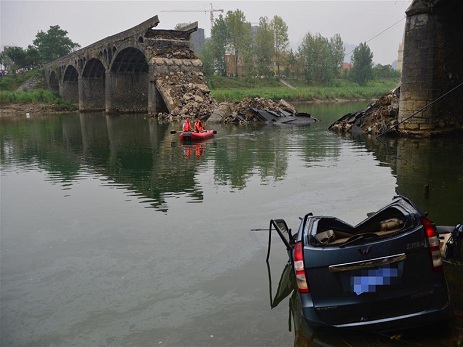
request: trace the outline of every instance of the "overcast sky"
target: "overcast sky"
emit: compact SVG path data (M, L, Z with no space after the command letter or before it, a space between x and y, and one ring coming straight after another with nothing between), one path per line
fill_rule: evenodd
M92 43L130 28L158 14L160 22L158 29L174 29L176 24L198 22L199 28L204 28L206 36L210 36L210 14L211 2L203 1L128 1L107 0L103 1L71 1L65 0L43 1L1 0L1 49L5 46L18 46L24 48L30 45L40 31L46 32L51 26L59 25L61 29L66 30L70 39L84 47ZM212 1L212 7L217 10L224 10L223 15L228 11L242 10L247 21L257 25L260 17L272 18L276 15L281 17L287 25L291 47L296 51L306 33L319 34L329 39L338 33L345 44L357 45L366 41L374 55L373 62L381 64L390 64L397 59L399 45L402 40L405 21L405 12L412 0L392 0L382 1L374 0L352 1L348 0L340 1L309 1ZM213 12L215 19L222 12Z

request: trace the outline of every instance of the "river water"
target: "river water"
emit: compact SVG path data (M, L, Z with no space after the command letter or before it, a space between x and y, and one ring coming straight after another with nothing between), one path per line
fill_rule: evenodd
M353 224L360 222L366 215L390 202L396 189L416 202L437 224L454 225L463 221L463 141L462 136L436 139L378 139L337 134L327 130L328 126L344 114L365 108L368 104L363 103L297 104L298 111L310 113L321 121L309 126L249 126L217 125L215 138L197 145L182 145L172 131L180 129L180 124L162 124L139 115L109 116L98 114L36 115L1 119L1 346L317 346L323 344L323 337L307 337L288 329L288 299L270 310L270 291L274 293L286 261L286 250L278 238L273 238L270 262L272 280L270 284L265 260L268 240L267 230L270 218L284 218L292 229L297 228L300 217L309 212L335 216ZM457 317L451 324L451 331L437 338L446 343L461 342L463 301L461 295L462 267L449 267ZM365 345L390 345L390 338L375 337L371 340L361 337ZM420 345L434 345L423 328L422 335L413 335L412 340ZM343 336L338 345L350 344Z

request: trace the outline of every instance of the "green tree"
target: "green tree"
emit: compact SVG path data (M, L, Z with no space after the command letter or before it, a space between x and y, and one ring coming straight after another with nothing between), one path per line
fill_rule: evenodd
M79 44L75 43L67 37L68 32L62 29L57 25L55 26L50 26L49 30L46 33L42 31L38 32L34 41L33 42L34 47L37 49L40 59L40 63L46 63L70 53L75 49L80 48Z
M255 52L257 72L261 76L270 76L271 70L272 59L274 48L274 38L273 31L270 25L269 21L267 17L259 17L259 25L256 33L255 44Z
M344 59L345 51L344 44L341 38L340 34L336 34L331 38L330 39L330 45L331 57L332 61L331 63L333 71L334 77L336 78L339 76L340 72Z
M304 38L298 50L298 54L302 67L303 73L308 83L311 83L327 85L331 83L334 79L338 77L340 73L340 68L342 64L344 55L344 45L339 34L337 34L329 40L319 34L313 35L309 33Z
M327 81L330 68L330 64L328 60L330 56L329 43L328 39L324 38L319 34L314 35L307 33L303 39L298 52L300 59L301 59L304 75L308 83L322 84Z
M202 71L205 76L211 76L213 75L215 71L214 64L214 59L213 52L212 43L209 39L203 46L200 54L200 58L202 62Z
M249 42L248 38L250 38L249 27L246 23L245 14L240 10L238 9L233 12L228 10L226 20L228 31L229 45L234 57L234 68L235 72L234 74L237 78L239 74L238 68L240 63L240 56L244 51Z
M251 23L246 21L244 24L244 30L240 45L241 47L239 59L241 63L243 75L247 76L251 76L255 75L254 72L255 68L254 57L255 48L253 39Z
M400 73L397 71L393 69L391 65L383 65L379 64L373 67L373 74L375 79L385 79L396 78L400 78Z
M35 68L39 66L40 64L40 55L38 51L34 46L30 45L29 45L26 51L26 66L30 68Z
M26 67L27 57L26 51L20 47L14 46L9 46L4 48L3 52L1 54L1 62L10 72L15 73L18 69Z
M289 77L293 77L297 68L297 62L298 62L296 54L294 53L292 49L291 49L288 55L288 58L286 62L287 64L285 74Z
M372 69L373 54L366 42L362 43L354 49L353 54L351 58L352 68L350 74L352 80L357 83L361 86L366 86L367 82L373 79L373 67Z
M211 29L211 51L214 69L214 72L222 76L227 76L227 64L225 59L227 42L228 42L228 29L225 20L221 14L218 19L215 20L213 25Z
M286 58L286 54L289 46L288 31L288 27L281 17L275 15L272 20L270 24L273 30L274 38L274 49L275 63L277 67L277 73L280 77L280 66L283 65Z

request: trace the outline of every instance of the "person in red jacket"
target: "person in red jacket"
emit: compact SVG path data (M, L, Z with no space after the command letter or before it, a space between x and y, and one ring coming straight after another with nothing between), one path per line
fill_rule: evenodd
M194 126L194 130L195 132L199 132L200 133L204 131L204 126L202 122L199 118L200 117L196 117L195 123Z
M183 131L186 132L191 132L192 130L191 121L190 123L190 119L191 118L187 117L184 122L183 125Z

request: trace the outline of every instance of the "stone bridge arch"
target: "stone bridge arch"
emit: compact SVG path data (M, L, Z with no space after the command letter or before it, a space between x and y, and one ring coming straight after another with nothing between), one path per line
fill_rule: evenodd
M197 22L178 30L160 30L154 29L159 23L159 17L155 16L130 29L96 42L91 45L49 63L44 66L46 80L50 89L58 89L60 94L66 101L78 104L80 111L87 111L104 110L108 112L147 112L153 114L167 110L166 96L159 92L156 82L160 74L165 75L173 71L186 70L200 72L201 64L189 47L189 39L191 34L197 30Z
M59 93L59 86L60 82L59 81L59 77L55 71L51 71L48 77L46 78L48 86L49 86L50 90L54 91Z
M79 103L79 73L77 69L74 65L67 65L64 70L62 79L59 90L60 90L60 94L66 102L75 103Z
M105 101L106 69L102 61L97 58L92 58L84 63L80 80L79 93L79 108L81 111L90 110L105 110Z
M107 74L106 97L106 110L109 112L117 111L118 112L141 112L146 111L148 102L149 66L145 55L142 49L129 45L123 45L115 52Z

